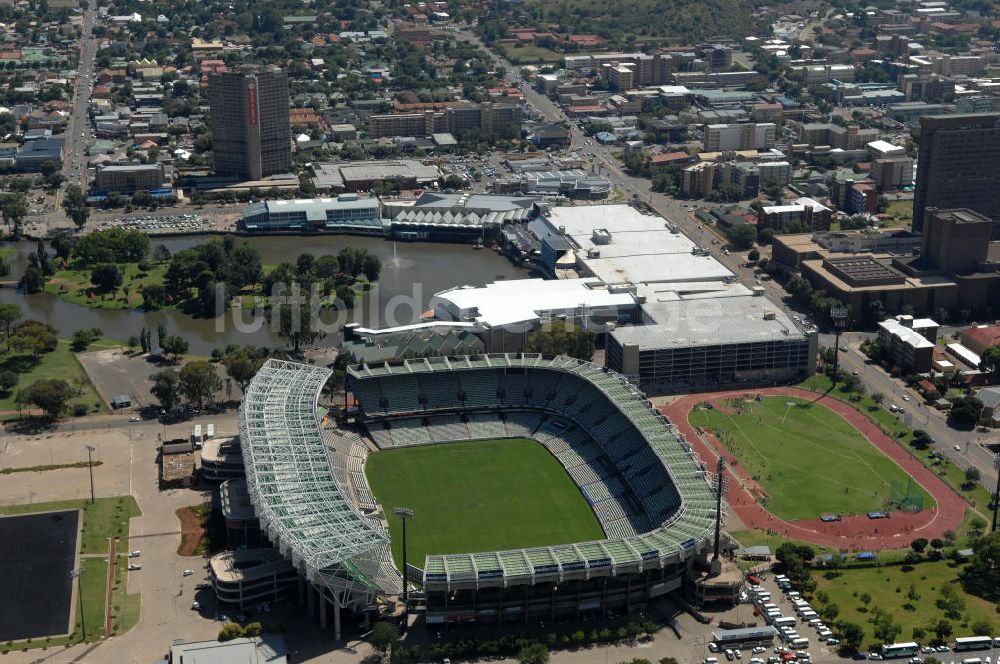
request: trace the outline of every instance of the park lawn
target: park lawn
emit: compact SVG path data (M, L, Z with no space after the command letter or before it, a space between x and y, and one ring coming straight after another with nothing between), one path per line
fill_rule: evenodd
M885 213L892 216L899 220L908 224L912 222L913 200L891 200Z
M909 480L908 475L837 414L823 406L788 397L768 397L760 401L740 401L743 413L724 413L719 409L694 409L689 416L690 422L713 432L736 457L741 465L767 491L766 508L781 519L790 520L818 518L821 513L858 514L887 508L892 481L905 488ZM914 484L913 488L923 499L925 507L933 507L934 501L923 489Z
M525 64L542 62L547 63L551 63L560 62L566 54L555 51L548 48L534 45L527 45L516 47L509 45L505 45L501 50L502 54L513 64Z
M964 592L957 578L962 567L944 561L919 563L910 567L898 565L884 567L848 568L838 570L840 576L827 580L820 571L813 571L813 577L817 582L817 589L828 593L830 602L839 606L838 620L856 623L865 630L864 646L877 646L869 620L870 612L859 611L863 606L858 597L864 591L873 597L869 608L879 607L891 613L894 619L903 629L896 641L903 642L912 640L912 628L917 627L925 628L944 617L942 612L936 605L942 587L953 583L966 604L963 615L968 617L968 626L962 627L964 620L952 622L955 636L972 636L969 626L974 622L984 621L992 625L992 634L1000 633L1000 617L990 602ZM911 602L912 610L904 607L911 584L916 589L920 599Z
M18 389L22 389L38 380L52 378L60 378L78 387L78 394L69 401L67 413L72 413L74 406L78 404L86 405L89 413L104 413L110 409L99 396L82 366L72 351L70 339L59 339L57 346L52 352L40 355L36 360L29 354L21 354L8 351L0 351L0 369L31 368L26 371L16 371L19 375L18 385L5 394L0 392L0 421L17 417L15 398ZM99 340L90 346L89 350L96 350L118 346L118 342L107 340ZM24 408L34 408L25 403Z
M115 634L120 634L131 629L139 621L141 602L141 593L128 593L128 565L130 561L126 553L119 553L115 574L115 587L113 591L112 606L112 612L113 618L112 629Z
M406 506L416 513L407 528L408 562L422 568L428 554L466 553L542 546L604 539L604 533L588 503L560 463L539 443L525 439L507 439L431 445L385 451L369 456L366 471L371 488L387 515L394 559L402 566L401 520L391 515L393 507Z
M166 263L153 264L148 272L141 271L136 263L124 263L117 266L123 271L123 283L121 287L112 292L103 293L95 292L90 279L91 270L69 269L56 271L44 286L45 291L72 303L97 309L128 309L143 307L142 287L155 284L163 284L167 267ZM126 300L125 289L130 291Z
M988 511L991 493L978 482L970 489L963 489L962 485L966 482L964 471L947 458L930 458L928 450L917 450L908 444L912 438L913 430L894 415L884 408L877 405L870 395L831 389L831 380L827 374L818 373L799 384L800 388L822 393L847 403L866 416L925 466L931 469L957 493L971 503L974 508L982 511L983 517L989 520L991 515ZM862 400L855 402L849 401L852 396L860 396Z

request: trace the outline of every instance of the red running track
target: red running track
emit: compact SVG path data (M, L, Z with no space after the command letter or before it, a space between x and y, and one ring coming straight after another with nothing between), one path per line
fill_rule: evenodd
M773 532L779 535L842 550L861 551L904 548L915 538L942 538L945 532L957 530L964 518L967 503L935 474L924 466L862 414L847 404L836 399L794 387L784 387L697 394L683 397L660 409L688 439L706 463L722 455L728 463L730 491L728 497L730 508L747 527ZM846 516L839 522L824 523L819 518L789 522L779 519L758 503L747 488L756 484L730 453L713 436L711 445L700 437L688 421L688 413L698 404L707 401L720 401L749 394L795 397L823 405L845 419L868 439L873 445L897 464L934 498L937 507L916 513L893 512L888 519L872 520L863 515Z

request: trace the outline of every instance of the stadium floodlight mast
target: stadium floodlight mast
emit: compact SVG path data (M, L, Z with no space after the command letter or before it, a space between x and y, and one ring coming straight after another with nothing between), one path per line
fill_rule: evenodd
M94 504L95 500L94 486L92 454L97 448L88 444L85 447L88 453L88 467L90 478L91 504Z
M86 640L86 629L83 602L82 583L81 578L86 570L81 567L70 570L70 577L77 580L77 590L81 627L81 641Z
M832 306L830 310L829 314L833 322L835 330L834 369L832 378L832 382L835 387L837 381L839 370L839 364L840 336L844 329L846 329L848 318L848 308L843 306Z
M710 573L713 577L721 573L720 550L722 507L722 499L728 487L728 481L725 476L726 464L724 457L720 456L717 461L714 488L716 496L716 515L714 537L714 547Z
M994 454L993 463L998 475L996 489L994 493L994 506L992 521L992 532L997 533L998 512L1000 514L1000 452Z
M407 552L407 543L406 534L407 520L413 518L414 512L411 508L403 507L394 507L393 512L396 516L400 517L402 521L402 541L403 563L403 601L404 605L403 610L404 624L404 629L408 628L408 575Z

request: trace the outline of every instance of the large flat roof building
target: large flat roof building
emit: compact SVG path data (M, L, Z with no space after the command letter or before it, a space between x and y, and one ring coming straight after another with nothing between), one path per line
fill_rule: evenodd
M318 191L336 193L365 191L380 183L387 183L398 188L423 188L439 183L442 171L434 164L426 164L416 159L402 159L404 160L351 162L347 163L319 163L310 165L314 176L313 181Z
M98 191L104 193L117 192L121 194L130 195L138 191L150 191L162 188L164 175L162 164L129 164L127 165L109 165L97 170L95 186Z
M383 234L384 228L381 218L379 201L375 198L360 198L354 194L345 194L335 198L325 198L261 201L244 208L242 219L238 223L239 230L250 233L280 231L304 233L311 232L340 232L379 235Z

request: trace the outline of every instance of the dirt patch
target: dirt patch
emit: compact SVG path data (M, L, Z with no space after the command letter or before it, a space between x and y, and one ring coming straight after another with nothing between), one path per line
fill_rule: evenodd
M201 543L207 532L206 526L207 514L211 509L210 504L203 504L178 509L175 513L181 522L181 542L177 551L177 555L189 557L200 555Z

